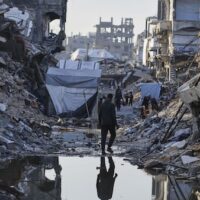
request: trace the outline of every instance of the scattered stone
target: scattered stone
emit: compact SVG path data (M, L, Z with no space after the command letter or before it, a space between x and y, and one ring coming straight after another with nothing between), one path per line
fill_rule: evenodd
M199 161L200 161L200 159L196 157L193 157L184 155L184 156L181 157L182 162L184 165L193 163Z
M7 109L7 105L5 104L0 103L0 110L1 112L5 112Z

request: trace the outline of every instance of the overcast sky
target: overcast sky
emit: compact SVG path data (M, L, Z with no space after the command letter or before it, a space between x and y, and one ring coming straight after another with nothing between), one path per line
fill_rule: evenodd
M68 36L70 36L72 32L74 34L82 33L82 35L86 35L89 32L95 31L94 25L99 23L99 17L102 16L102 21L106 21L113 17L115 23L119 23L123 17L133 18L135 26L135 31L134 29L135 35L143 31L145 27L145 18L151 16L155 16L157 13L157 0L68 0L68 7L67 20L66 31Z

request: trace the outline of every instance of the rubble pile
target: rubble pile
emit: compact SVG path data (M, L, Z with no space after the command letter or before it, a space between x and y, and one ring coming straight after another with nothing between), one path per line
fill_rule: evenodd
M13 75L8 72L8 67L5 67L0 69L0 121L1 121L0 125L1 133L0 140L1 148L5 150L0 153L7 152L12 153L27 152L25 153L32 152L43 153L47 150L52 150L53 152L57 150L56 145L58 146L58 143L54 141L50 138L51 125L55 124L55 119L51 118L47 118L40 110L40 104L37 98L28 91L26 90L24 85L26 81L22 79L17 75ZM20 63L15 64L19 67Z
M49 65L55 60L50 55L46 54L47 51L41 47L37 48L35 44L25 38L21 33L18 26L15 21L5 18L4 14L9 10L9 7L0 0L0 78L0 142L1 154L5 155L9 154L30 153L46 153L58 151L60 144L58 141L51 137L51 127L57 123L57 119L53 117L50 118L44 115L45 109L41 102L45 100L45 96L44 77Z
M184 178L188 177L199 176L198 167L200 163L200 156L199 152L200 146L197 140L196 142L191 141L192 135L192 115L185 105L181 106L183 104L177 96L175 99L171 99L171 103L167 107L163 107L162 111L157 114L151 114L144 120L140 118L139 111L133 113L138 113L138 114L131 117L128 124L127 129L125 129L125 133L118 137L117 142L122 146L126 146L127 148L126 153L123 153L132 164L137 165L141 168L143 168L148 172L152 174L163 173L176 175L183 176ZM177 115L176 119L174 117Z

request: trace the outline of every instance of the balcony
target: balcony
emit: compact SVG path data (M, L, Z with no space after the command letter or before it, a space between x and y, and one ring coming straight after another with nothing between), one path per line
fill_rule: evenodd
M165 31L171 31L172 29L172 25L171 21L161 21L157 23L155 30L156 34L161 34Z

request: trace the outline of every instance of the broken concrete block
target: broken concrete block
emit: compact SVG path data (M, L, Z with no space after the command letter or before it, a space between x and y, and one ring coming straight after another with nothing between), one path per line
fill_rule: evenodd
M177 131L176 131L174 136L177 137L183 135L187 135L191 134L191 128L187 128L185 129L181 129Z
M155 160L150 160L145 163L145 168L152 168L160 166L164 165L163 164L161 161Z
M175 133L174 137L170 138L171 141L180 141L187 138L191 135L191 128L187 128L185 129L181 129L175 132Z
M183 149L186 145L187 144L185 140L182 140L184 141L177 142L171 145L173 146L170 147L177 147L179 149Z
M23 129L29 132L30 132L34 131L27 125L21 121L19 122L22 128Z
M6 66L6 62L5 61L1 56L0 58L0 65Z
M2 143L7 145L14 144L14 142L1 135L0 136L0 143Z
M200 159L196 157L193 157L185 155L181 157L182 162L184 165L192 163L198 161L200 161Z
M2 103L0 103L0 110L1 112L5 112L7 108L7 105Z

